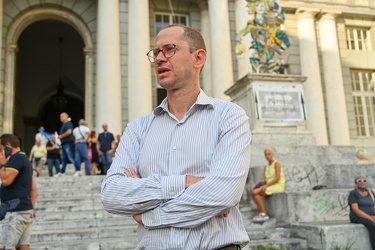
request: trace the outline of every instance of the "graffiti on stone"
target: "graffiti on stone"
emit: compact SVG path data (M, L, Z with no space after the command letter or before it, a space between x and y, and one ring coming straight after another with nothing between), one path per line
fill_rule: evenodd
M348 214L348 209L347 200L348 194L337 194L337 197L336 197L330 193L332 191L326 191L321 195L313 200L312 203L312 211L317 215L343 216L347 216Z
M306 185L306 184L310 186L319 184L318 175L316 169L312 166L294 166L292 167L287 167L284 169L284 173L287 185L291 187L299 186L299 184Z
M312 206L313 204L313 209L312 209L315 214L322 215L326 214L333 210L335 201L331 198L331 196L326 192L320 196L314 200L313 199Z

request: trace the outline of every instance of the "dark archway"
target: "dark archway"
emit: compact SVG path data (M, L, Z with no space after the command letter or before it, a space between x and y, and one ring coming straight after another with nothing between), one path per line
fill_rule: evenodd
M82 39L76 30L67 24L60 21L53 20L37 21L29 26L22 32L18 41L18 46L19 50L17 55L16 70L16 93L14 129L15 133L20 137L23 142L23 148L27 153L34 143L34 137L40 125L44 125L48 132L59 131L61 124L59 118L59 114L63 111L67 112L72 118L72 121L75 125L79 119L84 117L85 76L85 69L84 44ZM69 99L68 103L65 108L59 109L53 105L51 98L56 94L60 79L64 89L64 93ZM63 37L63 42L59 43L59 37Z

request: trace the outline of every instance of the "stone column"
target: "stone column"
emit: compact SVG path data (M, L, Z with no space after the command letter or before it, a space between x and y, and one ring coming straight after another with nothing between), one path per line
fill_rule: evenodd
M115 134L121 133L123 129L121 125L122 123L121 76L120 65L120 30L119 26L120 22L119 17L119 1L98 0L97 37L96 86L96 90L95 94L96 98L95 107L95 124L96 130L100 130L102 123L107 123L109 126L109 130Z
M207 52L207 56L205 65L202 72L201 73L203 79L202 84L203 82L203 89L208 96L212 96L213 94L212 72L212 59L213 55L211 47L210 30L210 24L208 8L208 4L207 0L199 0L198 4L201 12L201 33L205 41Z
M241 55L237 57L238 69L238 79L240 79L251 71L251 66L249 60L250 56L250 52L248 48L250 47L252 39L250 33L245 36L239 37L236 39L240 38L242 43L245 48L245 52ZM247 22L251 19L251 17L248 13L248 10L246 6L248 1L244 0L235 0L235 17L236 29L237 35L240 30L241 30L247 26Z
M211 40L211 47L213 52L212 57L212 71L213 93L213 97L219 98L230 101L230 98L223 93L233 84L233 70L232 59L231 52L232 54L230 35L229 23L228 0L208 0L210 22Z
M148 60L146 54L150 49L150 34L149 0L129 0L128 4L129 8L128 21L128 95L128 101L129 113L128 117L130 121L139 116L150 113L152 110L152 91L151 68L151 64Z
M336 16L342 13L337 12L328 11L322 11L322 15L319 22L321 45L325 86L328 117L328 121L330 140L330 145L350 145L350 138L347 113L344 87L341 64L336 25Z
M93 106L93 80L94 82L93 75L93 53L92 49L85 48L84 50L85 58L85 119L90 129L94 129Z
M315 137L318 145L328 145L328 140L323 96L319 65L316 35L315 30L315 15L320 12L320 9L309 9L301 8L296 10L297 20L300 53L301 71L302 75L307 77L307 81L303 84L305 93L307 114L307 127Z
M6 50L6 59L5 63L6 67L5 72L6 72L4 80L5 84L4 85L4 93L3 106L4 110L3 117L3 129L2 133L13 133L14 127L13 122L14 124L14 111L15 95L14 97L15 91L15 61L17 49L17 45L7 45Z

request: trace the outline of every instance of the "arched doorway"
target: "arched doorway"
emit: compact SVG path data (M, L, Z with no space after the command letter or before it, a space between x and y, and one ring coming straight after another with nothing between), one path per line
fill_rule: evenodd
M22 147L27 152L34 142L34 137L38 126L46 122L51 133L58 127L60 109L54 110L51 105L51 96L57 93L59 75L55 72L58 65L58 38L63 31L64 41L63 46L67 47L63 54L63 60L68 60L69 67L62 77L65 91L69 98L71 106L64 110L70 112L75 124L79 118L85 117L89 124L93 121L93 81L94 69L92 33L79 16L60 8L41 8L29 9L16 18L8 28L6 41L4 100L4 107L2 133L15 133L22 141ZM23 61L22 56L33 59L29 65ZM80 59L76 61L74 54L80 55ZM40 41L34 40L39 37L45 39ZM36 55L44 54L48 56L41 57ZM43 84L38 82L43 77ZM51 119L57 115L57 120ZM79 48L79 52L73 48ZM34 78L28 76L34 74ZM38 50L42 52L36 54ZM52 50L53 46L57 46Z
M76 123L79 119L84 117L85 79L85 67L84 44L82 39L75 29L63 22L51 20L45 20L31 23L21 34L18 41L18 52L16 61L15 100L15 112L14 133L18 135L23 141L23 149L27 151L34 144L34 136L40 125L44 126L46 130L50 132L59 131L61 124L59 120L59 114L64 111L68 113L72 118L72 122ZM62 106L53 105L55 96L58 91L58 86L63 86L63 94L67 99L66 105Z

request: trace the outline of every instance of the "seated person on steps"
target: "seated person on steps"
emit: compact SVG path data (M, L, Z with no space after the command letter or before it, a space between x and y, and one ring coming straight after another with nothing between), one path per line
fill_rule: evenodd
M261 179L258 183L253 185L251 189L251 193L252 199L258 208L260 212L258 215L253 218L253 221L265 221L269 219L269 217L267 214L263 198L262 196L269 196L276 192L285 192L285 181L284 174L281 163L274 159L274 152L272 148L265 148L264 153L265 157L268 162L268 165L266 165Z
M348 203L350 207L350 213L349 215L351 223L363 224L368 229L370 238L370 242L373 250L375 247L375 222L374 193L371 189L367 188L367 178L362 175L358 175L354 180L356 185L355 189L350 192L348 199Z

